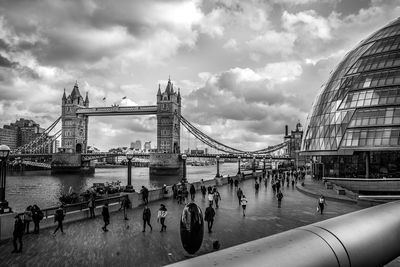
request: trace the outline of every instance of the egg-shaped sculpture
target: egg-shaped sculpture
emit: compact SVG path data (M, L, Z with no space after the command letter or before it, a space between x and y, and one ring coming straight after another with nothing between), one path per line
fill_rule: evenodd
M195 203L188 203L184 208L182 212L180 223L180 230L181 240L183 247L189 254L193 254L197 252L201 246L203 240L204 230L204 223L202 211Z

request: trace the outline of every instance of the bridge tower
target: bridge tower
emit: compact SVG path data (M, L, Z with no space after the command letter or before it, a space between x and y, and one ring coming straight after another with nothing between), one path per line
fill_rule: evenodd
M159 86L157 96L157 148L158 152L165 153L180 153L180 126L181 104L181 98L179 88L177 93L175 92L173 86L170 79L168 79L168 83L163 93L161 93L160 84Z
M86 93L85 101L79 92L79 88L77 82L76 82L70 95L67 97L64 88L64 93L62 97L62 142L61 146L66 152L79 153L86 152L87 146L88 120L88 116L75 113L78 108L85 108L89 107L88 93Z

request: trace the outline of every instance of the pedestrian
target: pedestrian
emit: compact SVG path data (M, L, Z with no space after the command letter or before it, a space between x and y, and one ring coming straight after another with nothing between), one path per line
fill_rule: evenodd
M151 215L151 210L149 209L147 205L145 205L143 212L143 231L141 232L145 232L146 228L146 224L150 227L150 231L152 231L152 227L150 223Z
M24 228L25 230L24 224L19 215L17 214L15 217L14 227L13 236L13 244L14 250L10 253L21 253L22 251L23 244L22 241L22 237L24 233ZM17 243L17 239L19 243L19 250L17 244Z
M183 198L183 202L185 205L188 201L186 200L188 200L189 192L187 188L187 186L185 183L181 186L183 186L182 194Z
M160 208L158 211L157 221L159 221L161 225L161 230L160 232L166 231L167 226L165 225L165 221L167 214L167 210L164 204L162 204L161 203Z
M233 185L233 178L231 178L228 174L228 178L230 178L229 183L232 188Z
M142 190L141 188L140 192L142 195L142 199L145 205L146 204L147 206L148 202L148 198L149 190L144 186L142 186Z
M278 200L278 208L281 208L281 204L283 196L282 192L279 190L276 196Z
M245 216L245 212L248 200L247 199L244 194L243 194L241 198L241 202L240 200L242 208L243 216Z
M54 223L56 223L57 221L58 224L54 232L53 233L54 236L59 229L60 229L62 234L64 234L63 227L63 221L65 216L64 213L63 206L60 206L55 212L54 219Z
M219 192L216 187L215 189L214 187L213 198L216 205L216 208L219 208L219 200L221 200L221 197Z
M291 182L293 188L295 184L295 182L293 178L292 177Z
M259 183L261 183L263 176L259 176Z
M26 230L26 234L29 234L29 227L30 223L32 220L32 207L30 204L26 209L24 213L24 227Z
M205 198L206 192L207 191L205 186L203 186L205 185L201 186L201 191L203 199Z
M318 207L321 215L323 214L324 208L326 204L326 203L325 199L323 195L321 195L318 201Z
M214 199L214 195L212 191L211 193L209 190L208 195L209 205L211 205L212 207Z
M256 180L255 185L255 191L258 192L259 188L259 184Z
M264 178L264 182L265 188L267 188L268 182L268 178Z
M237 194L239 205L240 207L241 204L241 199L243 195L243 193L240 187L239 189L238 187Z
M212 206L213 205L209 205L206 209L205 212L205 219L203 220L207 221L208 231L210 233L212 233L212 228L214 220L215 215L215 211Z
M194 201L195 199L196 190L193 184L191 184L190 189L191 201Z
M43 219L44 215L42 211L40 209L35 203L32 208L32 219L34 223L34 232L35 234L39 234L39 224L42 219Z
M207 187L207 191L208 193L212 193L213 191L213 187L212 189L211 185Z
M95 218L95 198L94 194L91 194L91 196L88 202L88 205L90 214L90 218Z
M110 216L109 212L108 203L106 202L103 207L102 210L103 222L104 220L104 226L102 228L104 232L107 232L108 231L107 227L110 223Z
M177 186L178 185L174 184L172 186L173 195L173 199L177 199L177 190L178 192Z
M183 196L183 189L181 185L180 184L178 185L177 196L178 204L182 204Z
M121 210L122 208L124 215L124 220L128 220L127 213L128 212L126 212L130 205L130 201L128 197L129 196L125 196L122 200L121 202L121 206L119 210Z
M234 185L237 189L239 182L237 178L236 177L234 181Z

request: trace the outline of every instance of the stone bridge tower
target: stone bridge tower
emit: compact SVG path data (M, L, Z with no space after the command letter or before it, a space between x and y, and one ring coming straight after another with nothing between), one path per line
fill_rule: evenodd
M67 97L64 88L64 93L62 99L62 142L61 147L67 152L79 153L86 152L87 146L88 121L88 117L84 115L77 115L76 110L80 108L85 108L89 107L88 93L86 93L85 101L79 91L77 81L70 95Z
M175 92L173 86L169 78L168 83L164 92L162 93L159 85L157 96L157 146L158 152L165 153L180 153L180 126L181 104L181 100L180 91Z

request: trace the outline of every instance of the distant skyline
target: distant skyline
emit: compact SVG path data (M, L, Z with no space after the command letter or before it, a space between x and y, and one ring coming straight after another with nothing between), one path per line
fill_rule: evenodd
M397 17L400 12L400 0L282 0L260 1L230 0L106 1L83 0L77 1L45 0L2 0L0 7L0 125L8 124L20 118L32 119L46 129L61 113L61 98L65 87L68 95L77 80L82 95L89 93L90 106L131 105L155 105L158 83L164 89L170 75L175 88L181 88L183 116L211 137L227 145L244 150L255 150L282 142L285 123L293 130L298 120L304 125L312 104L322 85L328 78L330 73L348 51L365 38ZM115 147L129 146L132 140L147 140L156 145L156 120L154 116L123 116L119 117L89 117L89 143L103 150ZM181 141L181 148L186 150L189 142L191 147L200 147L200 141L195 141L184 132Z

